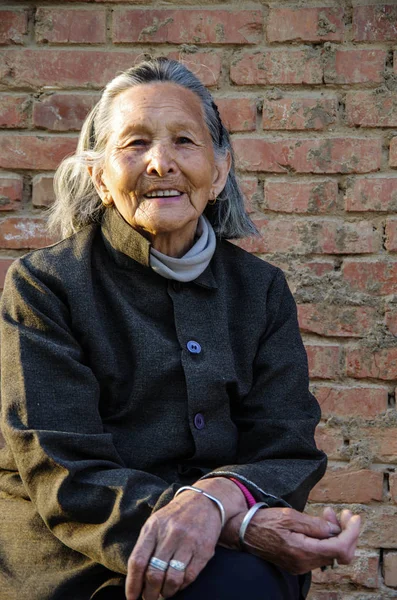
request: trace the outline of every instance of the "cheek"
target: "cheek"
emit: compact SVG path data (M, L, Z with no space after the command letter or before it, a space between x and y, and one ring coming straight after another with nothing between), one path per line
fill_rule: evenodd
M137 180L137 163L127 156L122 156L124 157L111 160L109 166L109 173L114 191L121 191L119 192L127 191L129 192L135 188L135 184Z

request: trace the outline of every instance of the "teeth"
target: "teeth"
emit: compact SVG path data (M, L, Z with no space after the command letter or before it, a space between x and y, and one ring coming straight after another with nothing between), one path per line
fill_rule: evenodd
M159 197L178 196L182 194L177 190L158 190L145 194L145 196L149 198L154 197Z

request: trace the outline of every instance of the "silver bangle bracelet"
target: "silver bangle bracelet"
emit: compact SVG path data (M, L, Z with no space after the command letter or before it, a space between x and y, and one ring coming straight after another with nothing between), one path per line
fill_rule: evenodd
M241 524L239 532L239 538L240 544L242 549L244 549L244 543L245 545L244 537L248 526L253 517L259 508L268 508L268 504L264 502L258 502L249 509L244 518Z
M191 486L184 486L179 488L175 494L174 498L180 493L186 490L191 490L202 494L206 497L214 502L217 506L220 512L221 518L221 528L223 529L225 522L226 518L225 514L225 510L222 503L218 499L204 491L198 488Z

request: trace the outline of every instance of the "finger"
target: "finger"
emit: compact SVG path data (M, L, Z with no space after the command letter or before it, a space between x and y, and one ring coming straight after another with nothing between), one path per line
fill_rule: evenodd
M182 590L195 581L198 576L205 567L214 554L214 552L210 554L206 553L205 555L197 554L193 555L192 559L187 568L185 574L184 581L180 589Z
M166 574L161 593L166 599L175 595L183 585L185 578L185 573L192 559L192 552L190 552L179 550L173 556ZM182 566L185 565L185 570L180 570L173 565L174 561Z
M156 534L154 530L148 530L148 528L144 526L141 531L134 549L129 558L127 566L127 575L125 588L125 592L127 600L137 600L139 597L144 584L144 577L150 558L154 551L156 539Z
M146 569L145 578L142 595L144 596L145 600L157 600L161 594L161 590L166 576L166 571L161 570L149 564L148 568ZM157 551L156 558L160 558L160 560L166 560L157 555L160 553L156 550Z
M336 513L332 507L327 506L323 511L323 518L329 522L333 523L339 527L340 531L341 531L340 523L336 514Z
M304 537L304 547L305 551L318 556L320 563L325 565L330 563L335 558L342 564L348 564L353 558L360 530L360 518L358 515L352 516L350 512L350 515L344 515L344 519L345 527L338 536L321 540L308 537Z
M329 521L321 517L316 517L294 511L292 520L288 522L288 529L296 533L301 533L312 538L325 539L339 534L341 530L340 526L331 521Z

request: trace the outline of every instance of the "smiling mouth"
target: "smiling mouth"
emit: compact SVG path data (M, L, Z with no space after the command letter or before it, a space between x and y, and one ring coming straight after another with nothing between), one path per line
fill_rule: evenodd
M174 198L180 197L183 193L177 190L171 189L169 190L154 190L143 195L147 198L167 197Z

